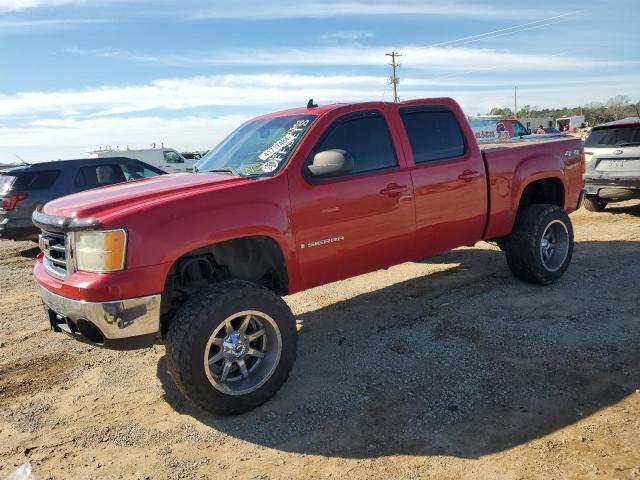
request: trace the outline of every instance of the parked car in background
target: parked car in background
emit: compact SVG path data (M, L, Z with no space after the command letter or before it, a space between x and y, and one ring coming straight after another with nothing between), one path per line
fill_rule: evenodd
M274 395L286 379L296 357L297 333L295 318L281 296L485 240L494 241L506 252L506 262L517 278L546 286L558 280L570 265L574 235L568 214L580 207L583 191L584 160L581 140L571 137L543 138L479 146L459 105L451 99L441 98L394 103L378 102L305 107L261 116L243 124L199 161L197 175L174 175L84 192L50 202L33 214L34 222L42 228L42 251L34 270L52 329L86 342L107 347L130 347L166 341L168 369L180 391L204 409L217 414L234 414L253 409Z
M545 127L544 130L546 134L557 134L561 133L559 130L553 127Z
M109 148L105 149L95 150L88 153L93 157L100 158L112 158L125 157L135 159L153 166L162 170L167 173L193 172L193 168L197 160L196 158L187 159L174 149L162 147L156 148L115 150Z
M518 120L514 119L484 118L480 117L473 117L468 119L473 133L478 143L491 143L505 141L531 134L531 130L524 127Z
M586 163L586 196L584 202L585 208L591 211L602 211L608 203L640 198L640 118L627 118L594 127L584 143Z
M574 116L563 117L556 119L556 128L561 132L569 132L576 133L579 129L586 128L587 126L584 115L576 115Z
M196 161L203 157L207 152L208 151L190 151L188 152L180 152L183 157L188 160L194 160Z
M40 232L33 224L31 218L33 211L41 207L48 201L73 193L98 187L160 175L166 172L134 159L115 157L104 159L89 159L53 161L15 167L0 172L0 196L2 201L0 211L0 238L19 240L37 239Z

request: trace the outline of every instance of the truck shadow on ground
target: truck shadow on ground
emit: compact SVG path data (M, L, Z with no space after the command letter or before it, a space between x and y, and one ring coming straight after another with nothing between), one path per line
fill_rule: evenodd
M168 374L164 356L156 369L168 402L176 410L228 435L262 446L290 452L348 458L367 458L398 454L417 455L447 455L472 458L512 448L558 430L619 401L640 386L640 323L637 316L637 292L634 280L640 276L640 242L612 241L576 243L573 264L563 279L552 287L540 287L516 281L510 274L500 251L487 249L460 249L424 261L444 270L379 289L297 316L302 323L298 359L290 378L275 398L256 410L239 416L222 418L209 415L182 398Z
M626 214L638 217L640 217L640 203L628 205L620 206L616 206L616 204L611 204L605 209L604 213L610 213L615 215L618 214Z
M37 244L36 244L31 247L28 247L24 249L19 251L18 253L21 257L35 260L40 252L40 250Z

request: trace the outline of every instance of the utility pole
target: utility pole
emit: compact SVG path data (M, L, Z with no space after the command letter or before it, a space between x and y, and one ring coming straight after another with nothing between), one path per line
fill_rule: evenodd
M392 68L392 74L390 78L390 82L393 87L394 98L394 102L400 102L397 94L397 86L399 83L399 78L397 75L397 68L400 67L400 64L396 62L396 58L403 55L397 52L393 51L384 55L390 56L392 60L391 66Z
M514 86L514 116L516 120L518 118L517 111L518 113L517 106L517 88L518 87Z

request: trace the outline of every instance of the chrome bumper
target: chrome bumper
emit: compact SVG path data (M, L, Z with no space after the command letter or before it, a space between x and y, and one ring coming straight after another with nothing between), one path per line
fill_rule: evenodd
M46 309L50 310L50 319L54 331L59 324L58 330L80 337L86 337L79 339L99 344L105 343L111 340L116 340L158 333L160 329L160 314L161 294L125 300L106 302L87 302L75 300L60 296L39 285L42 299ZM88 329L87 324L97 329L103 338L103 342L97 341L88 332L95 334L94 330Z

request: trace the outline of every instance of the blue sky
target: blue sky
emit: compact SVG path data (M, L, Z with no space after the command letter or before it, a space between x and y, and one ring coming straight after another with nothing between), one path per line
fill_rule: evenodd
M103 146L140 147L159 142L180 149L207 149L243 120L259 113L302 105L312 96L318 103L392 99L386 53L392 50L403 52L399 98L449 96L458 100L468 114L484 113L494 106L512 106L513 85L518 85L520 105L559 107L605 101L618 93L640 101L640 2L636 0L609 0L512 2L500 1L329 0L313 2L282 0L277 2L218 0L149 1L99 0L0 0L0 162L15 160L16 154L29 161L83 157L89 150Z

